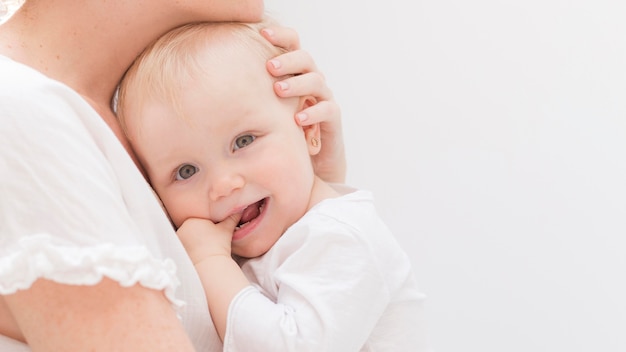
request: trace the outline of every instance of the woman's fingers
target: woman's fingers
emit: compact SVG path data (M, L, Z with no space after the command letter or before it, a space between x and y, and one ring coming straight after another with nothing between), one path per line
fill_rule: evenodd
M261 30L261 34L271 43L276 46L286 49L288 51L296 50L300 48L300 44L299 37L297 33L294 29L288 27L280 26L269 26Z
M281 97L313 96L318 101L329 100L333 99L333 93L327 85L323 75L318 72L311 72L289 77L275 83L274 88L276 94Z
M320 152L313 157L314 168L317 175L328 182L344 182L346 174L346 163L341 124L341 112L339 106L335 101L332 92L328 86L324 76L318 69L313 59L308 52L300 49L300 44L297 32L290 28L279 26L269 26L261 31L262 35L273 44L289 51L272 59L267 62L267 69L271 75L280 79L274 85L275 93L280 97L313 97L314 104L308 105L301 111L297 112L295 116L297 123L303 126L319 123L321 130L322 148Z
M333 128L340 128L341 118L341 111L339 105L334 101L321 101L313 105L306 108L296 114L296 120L299 125L305 126L317 123L324 123L333 124Z
M285 53L268 61L267 66L268 71L274 76L278 77L286 75L293 75L304 74L319 71L312 57L307 51L299 49ZM322 74L318 72L322 78L324 78Z
M341 183L345 182L347 167L345 151L343 140L341 121L341 111L338 104L333 100L321 101L304 109L296 114L296 119L299 124L303 126L318 123L321 129L321 141L322 147L319 153L312 157L315 173L325 181L333 183Z

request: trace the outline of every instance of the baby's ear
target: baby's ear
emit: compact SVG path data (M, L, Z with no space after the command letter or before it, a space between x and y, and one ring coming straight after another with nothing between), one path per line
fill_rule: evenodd
M309 154L312 156L317 155L320 151L322 146L320 124L318 123L308 125L302 127L304 132L304 136L308 147Z
M298 108L298 112L303 110L316 104L317 103L317 99L315 97L311 96L300 96L299 99Z
M316 155L320 152L321 148L321 132L319 123L309 125L303 126L304 135L308 148L310 156ZM299 98L298 111L300 111L316 104L317 100L312 96L303 96Z

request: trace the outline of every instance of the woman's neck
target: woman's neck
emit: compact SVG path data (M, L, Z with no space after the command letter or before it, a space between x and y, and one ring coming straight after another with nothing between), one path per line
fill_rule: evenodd
M69 86L85 97L92 104L96 104L98 111L109 107L111 98L119 81L136 56L154 39L176 25L163 18L162 11L143 9L141 3L134 7L129 5L117 6L126 12L114 11L110 7L115 6L116 1L88 1L77 4L72 0L52 1L27 1L17 13L0 27L0 53L36 69L49 77L62 82Z
M74 0L56 0L54 1L28 1L6 22L0 26L0 54L34 68L49 77L65 84L75 90L94 108L115 134L137 163L134 155L111 108L111 100L118 84L127 68L131 65L136 56L154 39L177 25L172 18L164 18L165 8L157 11L148 8L143 9L141 4L133 6L127 0L87 1L76 4ZM125 6L117 6L117 1L127 1ZM116 5L120 11L110 9Z

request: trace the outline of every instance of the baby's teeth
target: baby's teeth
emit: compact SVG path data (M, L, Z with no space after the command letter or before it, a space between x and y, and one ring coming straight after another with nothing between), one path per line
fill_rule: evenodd
M241 229L248 225L249 223L250 222L245 222L247 223L244 223L236 227L237 229Z

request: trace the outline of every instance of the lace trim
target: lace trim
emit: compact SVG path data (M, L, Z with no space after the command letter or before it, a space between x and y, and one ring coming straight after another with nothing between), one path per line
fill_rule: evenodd
M157 260L145 247L122 247L109 244L78 248L54 244L39 236L21 239L16 249L0 258L0 294L11 294L23 289L28 289L38 278L43 278L64 284L75 285L93 285L99 282L104 277L114 280L124 287L132 286L138 283L145 287L164 291L165 295L175 307L181 307L184 303L176 298L174 293L180 283L176 275L176 266L172 259Z

